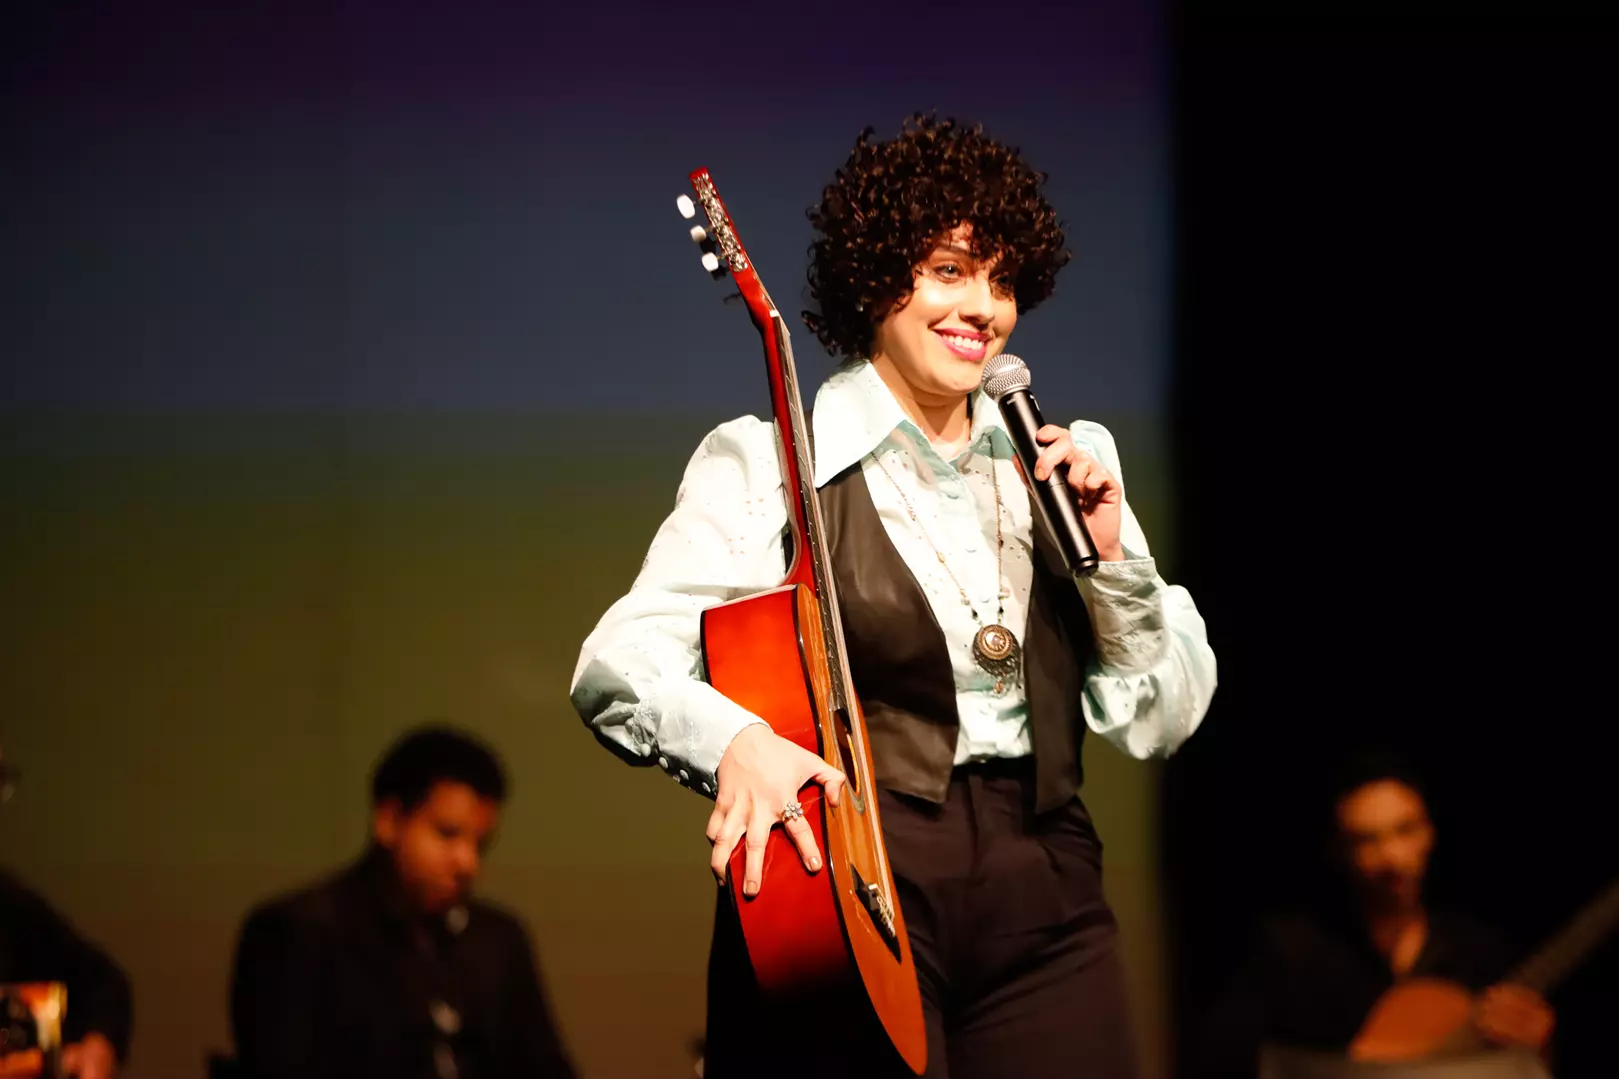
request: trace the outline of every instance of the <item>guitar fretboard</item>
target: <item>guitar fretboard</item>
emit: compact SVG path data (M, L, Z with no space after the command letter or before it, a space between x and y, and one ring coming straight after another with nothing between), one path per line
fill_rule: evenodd
M1512 973L1507 980L1525 985L1544 994L1569 974L1619 923L1619 880L1616 880L1601 894L1584 908L1566 927Z
M772 319L782 367L792 432L792 452L796 458L800 489L797 495L805 524L806 540L822 616L822 629L831 683L831 709L847 709L850 690L844 662L844 644L840 609L834 580L830 572L823 527L815 490L813 466L803 408L789 336L778 312L772 312Z

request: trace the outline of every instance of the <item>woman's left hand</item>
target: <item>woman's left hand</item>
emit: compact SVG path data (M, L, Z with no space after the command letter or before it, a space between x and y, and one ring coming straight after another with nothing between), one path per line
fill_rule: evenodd
M1123 499L1123 489L1117 478L1091 455L1075 446L1068 428L1047 424L1036 432L1036 439L1043 447L1036 463L1034 480L1045 481L1057 466L1067 465L1067 483L1076 494L1086 527L1102 561L1122 561L1125 557L1120 539Z

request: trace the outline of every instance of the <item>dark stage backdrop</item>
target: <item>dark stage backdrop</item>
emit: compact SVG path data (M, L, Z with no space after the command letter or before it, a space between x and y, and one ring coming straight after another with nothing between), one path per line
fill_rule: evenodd
M26 778L0 819L0 853L128 966L137 991L134 1075L195 1075L207 1049L227 1047L224 996L233 932L247 905L345 860L362 841L366 770L397 729L428 716L454 717L503 749L516 785L486 890L529 921L568 1041L589 1074L680 1074L703 1018L701 989L712 897L702 830L708 805L652 773L629 770L592 741L565 698L579 643L605 606L628 585L701 433L724 419L766 408L754 332L700 267L673 205L692 167L710 167L777 299L800 307L809 206L866 123L889 135L916 108L977 119L1044 168L1076 253L1055 298L1017 331L1048 415L1102 419L1117 432L1133 499L1171 577L1177 569L1165 423L1170 315L1168 108L1164 18L1155 2L1088 0L1028 15L981 5L859 5L858 19L794 6L462 3L448 4L23 4L6 15L0 481L6 516L0 535L0 733ZM1121 914L1148 1067L1164 1069L1169 1025L1156 858L1156 775L1097 744L1088 753L1090 801L1108 844L1108 887ZM806 383L829 369L807 332L798 333Z
M1606 154L1615 69L1611 36L1537 33L1525 10L1511 25L1413 16L1402 21L1316 11L1289 30L1238 4L1182 5L1176 14L1176 319L1174 406L1181 571L1205 611L1223 678L1204 731L1165 770L1164 855L1182 1048L1261 912L1320 901L1327 884L1316 856L1324 780L1346 748L1380 744L1403 750L1427 776L1439 828L1433 896L1496 921L1530 949L1619 873L1613 800L1608 466L1613 429L1606 371L1616 353L1612 317L1615 174ZM1619 943L1611 942L1554 997L1566 1036L1556 1065L1559 1075L1609 1075L1616 1063L1608 1030L1619 999Z

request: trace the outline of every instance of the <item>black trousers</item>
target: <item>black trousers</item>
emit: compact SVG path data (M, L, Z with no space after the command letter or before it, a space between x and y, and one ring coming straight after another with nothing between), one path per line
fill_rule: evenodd
M1139 1075L1114 918L1102 891L1100 842L1080 798L1037 818L1032 812L1033 773L1027 761L958 767L943 805L880 792L884 833L917 967L928 1034L928 1077L1131 1077ZM734 913L721 895L710 958L706 1077L770 1075L786 1046L805 1050L792 1075L808 1075L799 1065L824 1071L829 1060L847 1068L842 1075L893 1075L897 1061L851 1061L836 1048L824 1054L827 1033L762 1008Z

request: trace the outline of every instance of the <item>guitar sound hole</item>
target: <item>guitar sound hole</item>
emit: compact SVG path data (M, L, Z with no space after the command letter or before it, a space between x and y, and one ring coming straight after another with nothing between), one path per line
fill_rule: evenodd
M855 799L854 805L857 811L863 812L864 799L860 786L860 778L851 737L851 728L846 710L840 709L835 712L834 729L845 774L848 780L848 787Z

